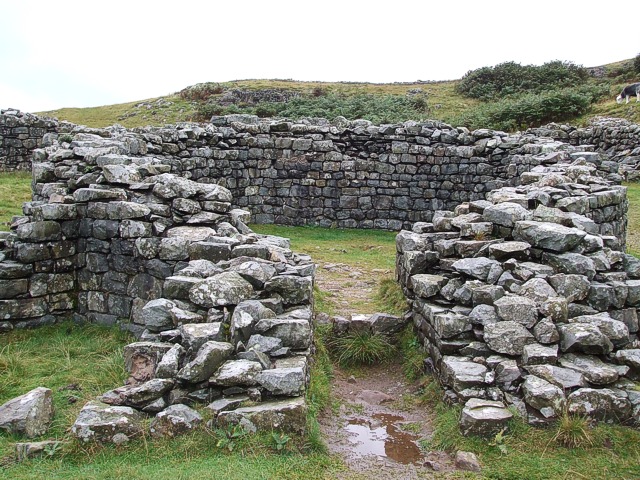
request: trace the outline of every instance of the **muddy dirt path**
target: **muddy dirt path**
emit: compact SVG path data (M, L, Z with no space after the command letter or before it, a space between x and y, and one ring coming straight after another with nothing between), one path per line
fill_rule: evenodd
M428 442L432 432L432 412L418 401L419 385L408 382L402 374L400 363L386 363L347 371L335 366L332 388L333 404L321 415L320 422L326 444L331 453L338 454L350 469L342 478L408 479L429 478L445 478L454 470L452 457L444 452L429 450ZM351 314L372 314L377 311L373 299L380 279L390 275L391 271L381 270L374 271L345 264L319 263L316 281L320 290L328 293L338 315L349 318Z

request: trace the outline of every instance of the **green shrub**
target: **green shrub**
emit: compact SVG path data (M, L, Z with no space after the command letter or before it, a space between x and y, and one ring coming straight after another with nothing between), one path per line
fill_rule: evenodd
M484 104L469 110L454 120L454 124L465 126L472 129L481 128L489 128L510 131L536 126L550 122L564 121L586 113L592 104L600 98L609 94L610 88L608 84L601 84L592 86L584 86L577 88L556 89L545 93L532 93L511 96L495 102Z
M515 62L505 62L492 67L485 67L467 72L456 86L456 91L468 97L486 100L521 92L542 92L552 88L572 86L584 84L588 78L587 70L570 62L552 61L540 66L527 65L523 66Z
M249 104L224 106L220 105L212 99L197 106L197 111L201 120L207 120L213 115L223 115L231 113L239 113L252 114L262 117L283 117L293 119L304 117L318 117L332 119L338 116L343 116L349 119L364 119L369 120L377 124L402 122L408 120L425 120L428 115L428 105L425 96L384 95L362 94L351 95L323 94L312 92L312 96L302 96L291 99L287 102L262 102L256 105Z

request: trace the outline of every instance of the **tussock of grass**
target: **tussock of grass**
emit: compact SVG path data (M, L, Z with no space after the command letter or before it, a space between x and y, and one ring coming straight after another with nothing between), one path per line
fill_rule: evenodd
M558 422L556 433L552 439L564 447L570 448L589 447L594 443L588 419L578 416L571 415L566 411L564 411Z
M379 333L372 333L369 331L362 331L353 333L333 339L330 343L330 348L339 364L345 366L370 365L388 360L394 352L394 348L388 337Z

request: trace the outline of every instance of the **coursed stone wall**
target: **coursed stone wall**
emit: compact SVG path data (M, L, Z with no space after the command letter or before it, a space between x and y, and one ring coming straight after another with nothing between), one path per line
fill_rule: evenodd
M411 306L413 321L438 377L451 399L465 404L460 422L463 432L491 436L503 429L512 415L505 407L512 406L532 424L546 424L566 412L608 422L640 422L640 398L633 382L640 374L640 345L638 325L640 261L622 252L621 235L602 235L594 221L574 212L575 201L596 206L625 205L625 187L612 184L606 179L609 174L598 170L604 162L590 161L588 153L564 151L556 163L522 174L520 187L500 189L490 193L485 201L463 203L451 212L437 212L432 223L415 223L412 232L402 230L397 237L397 277ZM532 203L521 201L528 198L540 200Z
M31 171L31 156L34 149L42 147L45 135L57 132L58 122L53 119L40 117L29 113L24 113L14 109L2 109L0 113L0 171Z

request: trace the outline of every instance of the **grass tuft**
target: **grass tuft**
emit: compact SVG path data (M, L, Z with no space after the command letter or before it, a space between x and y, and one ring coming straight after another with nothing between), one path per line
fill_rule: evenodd
M582 448L592 446L594 443L588 419L580 416L570 415L566 410L558 420L557 430L553 438L554 441L567 448Z
M336 361L343 366L371 365L375 363L382 362L389 359L395 350L388 337L379 333L372 333L369 331L362 331L339 337L336 338L330 342L330 348L336 357Z

